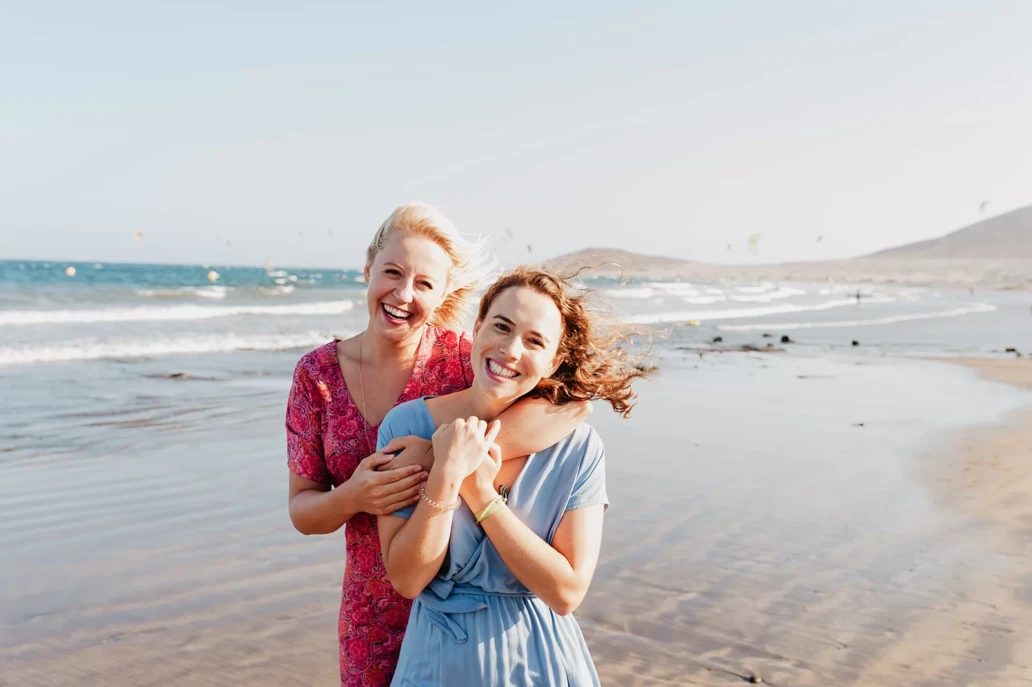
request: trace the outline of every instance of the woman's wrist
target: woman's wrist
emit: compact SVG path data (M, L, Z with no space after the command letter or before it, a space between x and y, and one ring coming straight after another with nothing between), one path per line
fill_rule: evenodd
M462 480L448 474L447 471L434 469L430 473L424 487L424 492L429 498L438 503L453 503L458 497Z
M463 497L470 509L475 513L484 507L499 494L494 489L493 484L486 484L475 481L464 492Z

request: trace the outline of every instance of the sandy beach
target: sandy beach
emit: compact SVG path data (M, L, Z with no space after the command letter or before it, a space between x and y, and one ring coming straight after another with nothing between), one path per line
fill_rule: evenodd
M1032 683L1029 525L1032 483L1027 476L1031 397L1027 390L987 379L1027 381L1026 361L989 361L982 372L944 362L837 355L664 353L657 381L642 386L641 404L630 421L598 407L592 420L606 441L611 501L602 558L588 598L577 612L605 685L731 685L755 675L774 685L1019 685ZM343 536L305 538L293 531L286 516L281 416L292 356L283 352L254 369L217 359L176 367L193 378L154 380L168 362L136 362L137 389L128 401L96 398L88 412L48 415L46 436L16 436L5 445L0 543L8 554L0 565L0 685L333 685L336 679L335 625L343 563ZM70 437L87 438L85 449L69 450ZM117 374L113 362L93 374ZM23 418L46 412L27 406Z

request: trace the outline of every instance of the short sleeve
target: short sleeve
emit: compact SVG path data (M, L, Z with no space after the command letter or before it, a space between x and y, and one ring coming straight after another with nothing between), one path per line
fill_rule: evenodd
M565 509L566 511L603 504L608 510L609 502L606 488L605 465L605 453L603 444L593 430L585 444L585 452L574 487Z
M318 482L328 482L328 473L323 452L322 431L322 407L321 399L313 393L313 382L303 359L296 367L287 405L286 418L287 458L288 468L298 476Z
M418 410L417 402L409 402L392 408L384 418L379 427L377 441L377 451L382 451L395 436L406 436L415 432L410 419L413 413ZM415 508L414 503L390 514L407 519L410 518Z
M471 359L472 353L472 340L466 332L462 331L459 337L459 360L462 365L464 378L467 388L472 385L473 381L474 372Z

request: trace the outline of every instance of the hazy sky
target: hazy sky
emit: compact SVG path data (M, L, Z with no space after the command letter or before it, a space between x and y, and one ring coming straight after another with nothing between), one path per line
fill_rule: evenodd
M979 204L988 199L987 216L1032 202L1032 2L904 2L606 2L574 3L301 3L11 2L0 8L0 257L210 263L357 266L371 233L398 203L418 199L441 205L463 230L502 237L510 226L515 240L497 246L506 262L548 256L594 244L709 261L766 261L850 256L947 232L980 218ZM750 234L762 235L758 259L745 249Z

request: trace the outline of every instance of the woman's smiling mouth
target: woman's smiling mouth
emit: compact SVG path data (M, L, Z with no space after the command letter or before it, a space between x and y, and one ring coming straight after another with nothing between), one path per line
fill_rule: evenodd
M382 309L389 320L399 322L404 321L410 318L413 314L389 305L385 303L382 303Z
M493 376L507 380L511 380L521 375L518 372L502 365L493 360L488 357L486 365L488 372Z

